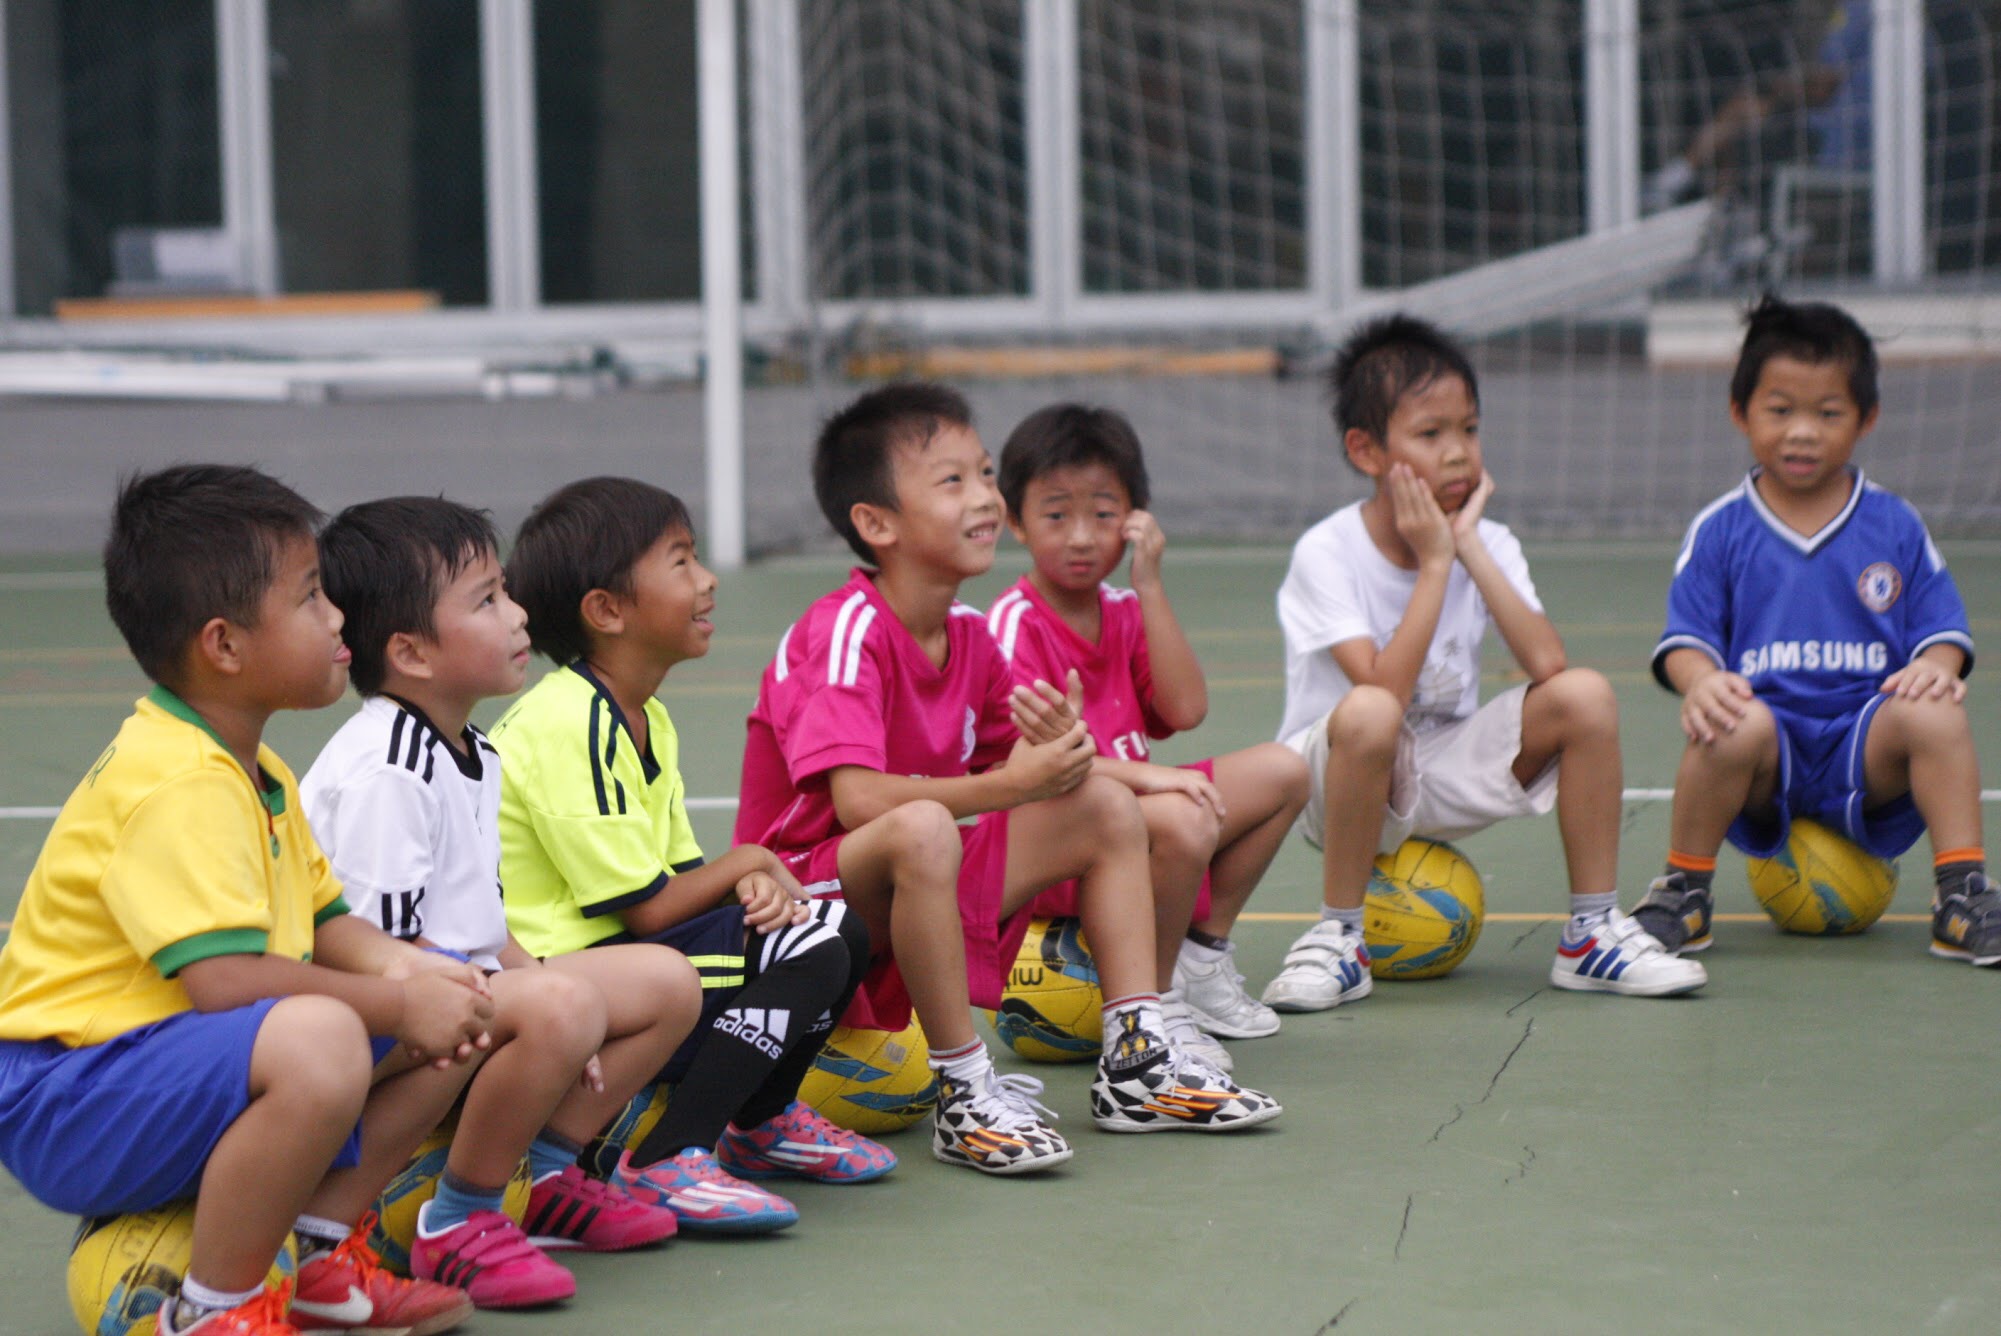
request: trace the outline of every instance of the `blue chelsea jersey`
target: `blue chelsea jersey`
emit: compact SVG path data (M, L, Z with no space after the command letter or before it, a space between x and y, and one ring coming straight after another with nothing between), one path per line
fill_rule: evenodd
M1962 676L1971 669L1973 649L1966 610L1945 563L1912 505L1851 470L1854 486L1843 510L1817 533L1805 536L1789 528L1758 495L1755 469L1739 486L1710 504L1693 519L1680 549L1669 593L1665 631L1652 656L1653 672L1666 687L1665 657L1676 648L1696 648L1723 668L1746 677L1758 695L1775 707L1808 717L1834 718L1858 709L1877 692L1883 680L1931 645L1947 642L1966 652Z

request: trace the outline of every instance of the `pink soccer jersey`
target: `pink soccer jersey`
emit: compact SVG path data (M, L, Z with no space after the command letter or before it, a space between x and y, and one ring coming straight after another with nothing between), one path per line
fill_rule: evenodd
M762 845L782 855L815 846L842 832L825 777L834 768L853 764L886 773L937 778L958 777L1003 761L1017 736L1007 710L1012 678L979 610L955 603L948 621L948 652L944 668L936 667L881 597L869 573L857 567L847 584L817 600L786 632L762 678L748 728L734 841Z
M1024 684L1040 679L1061 687L1071 667L1079 672L1083 697L1082 713L1100 755L1121 760L1150 761L1150 742L1173 734L1153 709L1153 686L1142 611L1134 591L1100 585L1101 633L1096 645L1076 633L1024 577L997 598L988 615L988 627L1012 670L1012 681Z

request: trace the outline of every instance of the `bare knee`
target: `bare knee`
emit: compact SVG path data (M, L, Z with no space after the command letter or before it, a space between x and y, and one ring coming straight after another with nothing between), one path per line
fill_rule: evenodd
M961 845L956 823L950 811L940 803L926 798L899 805L880 817L897 866L905 869L921 864L935 866L943 862L956 861Z
M1205 866L1214 855L1221 834L1221 823L1212 807L1181 794L1161 794L1143 804L1151 849L1154 853L1180 863Z
M1742 773L1776 762L1778 742L1777 724L1768 707L1760 700L1754 698L1746 703L1744 713L1733 730L1718 733L1710 744L1691 742L1687 750L1688 762L1698 770L1708 772Z
M359 1015L344 1002L322 995L301 994L284 998L271 1008L258 1030L252 1054L251 1095L277 1097L310 1115L351 1122L358 1118L369 1089L374 1061L369 1035Z
M600 990L583 980L547 968L514 972L509 982L513 994L507 1008L514 1040L527 1040L539 1048L567 1056L587 1056L602 1046L607 1024L606 1002Z
M1354 687L1331 712L1327 725L1330 752L1350 761L1357 759L1387 759L1393 757L1404 719L1403 703L1395 694L1383 688L1365 684Z
M1290 747L1276 742L1261 744L1252 750L1259 772L1269 776L1280 797L1283 809L1295 815L1304 807L1311 794L1311 773L1304 759Z
M1076 826L1090 833L1094 840L1106 844L1137 842L1144 846L1148 838L1147 824L1135 794L1123 784L1105 777L1093 775L1058 801L1066 805Z
M1601 673L1589 668L1567 668L1530 689L1529 700L1568 738L1593 735L1618 735L1618 702L1613 687Z
M1970 739L1970 724L1963 703L1947 699L1894 697L1885 701L1879 712L1879 722L1890 722L1910 753L1926 752L1962 744Z

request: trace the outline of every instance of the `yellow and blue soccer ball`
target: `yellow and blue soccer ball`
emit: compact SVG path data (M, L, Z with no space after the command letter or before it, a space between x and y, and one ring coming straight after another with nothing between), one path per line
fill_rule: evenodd
M410 1249L415 1239L420 1210L436 1193L456 1130L456 1123L447 1121L422 1141L410 1162L388 1183L376 1204L377 1219L368 1242L387 1267L404 1276L410 1275ZM532 1187L526 1159L522 1160L506 1187L502 1209L518 1224L525 1218Z
M873 1137L903 1130L930 1113L938 1100L937 1075L930 1069L928 1043L914 1015L908 1027L898 1032L839 1027L829 1037L801 1085L798 1098L837 1125Z
M1448 843L1414 838L1375 860L1364 902L1364 932L1373 977L1389 981L1438 978L1452 971L1475 946L1484 920L1484 889L1480 877L1469 861Z
M1807 935L1844 935L1863 931L1880 918L1894 898L1898 877L1896 864L1876 858L1817 822L1794 819L1786 847L1771 859L1747 859L1748 876L1754 896L1780 930Z
M1002 1044L1018 1055L1037 1062L1074 1062L1098 1059L1102 1049L1102 994L1097 969L1077 918L1034 919L1011 968L1000 1006L991 1019Z
M176 1298L191 1256L195 1203L188 1201L140 1213L83 1219L74 1238L67 1270L68 1297L81 1329L88 1336L154 1336L160 1307ZM296 1243L289 1234L266 1279L267 1285L295 1277L297 1269Z
M636 1149L662 1118L668 1105L674 1087L664 1082L653 1082L641 1088L626 1105L590 1143L583 1158L587 1171L596 1178L608 1181L625 1151Z

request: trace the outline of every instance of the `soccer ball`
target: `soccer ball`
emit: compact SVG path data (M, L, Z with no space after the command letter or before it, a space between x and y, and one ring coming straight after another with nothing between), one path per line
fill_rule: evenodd
M388 1183L376 1204L377 1221L367 1242L391 1270L406 1276L410 1274L410 1249L416 1236L419 1211L436 1193L456 1130L456 1121L446 1121L420 1144L411 1161ZM532 1186L525 1158L517 1167L504 1192L503 1211L518 1223L525 1217Z
M1410 838L1394 852L1376 858L1365 896L1364 934L1375 979L1411 980L1441 977L1456 968L1478 940L1484 916L1484 889L1476 869L1454 848L1446 843Z
M609 1181L624 1152L636 1149L659 1122L667 1109L674 1088L665 1082L654 1082L642 1087L587 1147L584 1158L588 1172L597 1179Z
M865 1135L882 1135L903 1130L932 1112L938 1097L937 1077L930 1067L928 1042L914 1015L909 1025L899 1033L839 1026L829 1037L801 1085L798 1098L837 1125Z
M67 1269L67 1289L73 1311L85 1336L153 1336L160 1307L176 1298L191 1255L195 1203L187 1201L144 1212L84 1219L76 1232ZM295 1276L297 1269L296 1245L289 1233L265 1280L268 1285Z
M1880 918L1892 901L1898 880L1897 865L1874 857L1823 826L1810 821L1794 819L1786 848L1770 859L1747 859L1749 881L1755 897L1780 930L1807 935L1840 935L1861 932Z
M1097 1059L1102 1049L1102 995L1097 970L1077 919L1034 919L1010 971L999 1010L993 1014L993 1024L1000 1041L1017 1055L1038 1062L1073 1062Z

